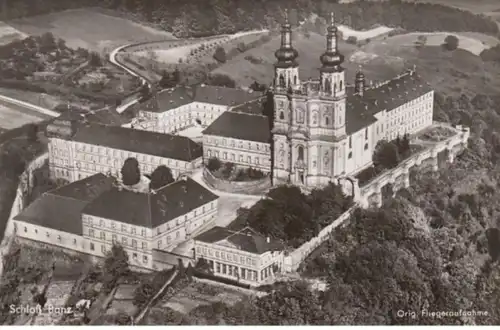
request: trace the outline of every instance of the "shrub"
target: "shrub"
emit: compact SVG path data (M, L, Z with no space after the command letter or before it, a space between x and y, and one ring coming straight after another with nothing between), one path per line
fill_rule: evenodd
M213 58L219 62L220 63L225 63L227 59L226 57L226 53L224 49L225 48L218 46L220 47L217 47L214 53Z
M444 42L443 47L448 50L451 51L455 50L458 48L459 44L459 40L456 36L452 35L448 35L445 39Z
M349 36L346 41L347 43L355 45L357 44L357 38L354 36Z
M221 167L222 165L221 161L217 158L215 157L211 157L208 161L206 166L209 171L214 172L218 171Z

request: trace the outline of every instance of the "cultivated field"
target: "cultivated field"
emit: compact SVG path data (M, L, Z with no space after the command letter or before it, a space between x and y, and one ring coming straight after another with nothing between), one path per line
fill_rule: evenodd
M15 40L18 40L23 39L28 36L27 35L7 24L3 22L0 22L0 45L8 44L9 43Z
M22 126L29 123L38 122L42 121L51 117L47 116L39 113L33 110L31 110L15 105L0 100L0 127L4 129L11 129Z
M55 96L43 93L39 93L22 90L15 89L5 88L0 87L0 95L2 95L33 104L51 110L57 107L62 102L60 98Z
M133 22L129 20L113 16L106 15L95 10L89 9L78 9L13 20L6 22L12 27L28 35L38 35L48 32L53 33L56 37L64 39L69 47L74 48L80 47L97 51L110 50L120 45L136 42L166 39L175 39L172 34Z

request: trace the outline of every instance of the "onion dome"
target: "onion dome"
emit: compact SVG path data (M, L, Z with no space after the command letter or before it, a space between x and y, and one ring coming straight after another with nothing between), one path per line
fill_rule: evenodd
M365 80L365 76L363 72L362 73L362 69L360 65L359 68L357 72L355 77L356 81L363 81Z
M333 13L331 13L331 23L327 30L327 45L325 53L320 56L320 60L323 66L328 68L331 67L336 67L340 65L344 62L344 56L338 52L337 45L338 36L337 33L337 28L335 25Z
M292 47L291 33L292 34L291 26L288 20L288 14L285 10L285 21L282 25L281 30L281 47L275 52L275 56L278 60L278 64L285 65L295 64L295 60L297 59L298 55L298 51Z

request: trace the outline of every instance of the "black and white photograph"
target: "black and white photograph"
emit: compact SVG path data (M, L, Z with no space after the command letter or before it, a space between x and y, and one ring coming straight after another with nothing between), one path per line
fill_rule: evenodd
M500 326L500 0L0 0L0 325L23 326L351 326Z

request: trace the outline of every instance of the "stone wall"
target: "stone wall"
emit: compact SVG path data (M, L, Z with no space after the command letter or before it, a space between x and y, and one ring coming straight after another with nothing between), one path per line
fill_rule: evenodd
M16 195L13 203L9 217L4 234L4 240L13 233L13 228L14 228L12 219L20 213L24 209L25 195L31 187L27 186L33 182L33 171L42 167L48 160L48 153L44 153L39 156L29 163L27 167L20 177L18 187L16 191Z
M260 195L264 193L271 188L271 180L269 176L258 180L250 181L244 181L240 182L236 181L229 181L217 178L205 168L203 171L203 177L205 182L210 186L217 190L230 193L234 193L252 195Z
M318 235L302 245L296 249L284 258L284 272L293 272L297 270L302 262L307 258L312 251L313 251L329 238L330 233L337 227L347 221L350 217L352 213L359 205L355 205L345 212L329 225L322 229Z

